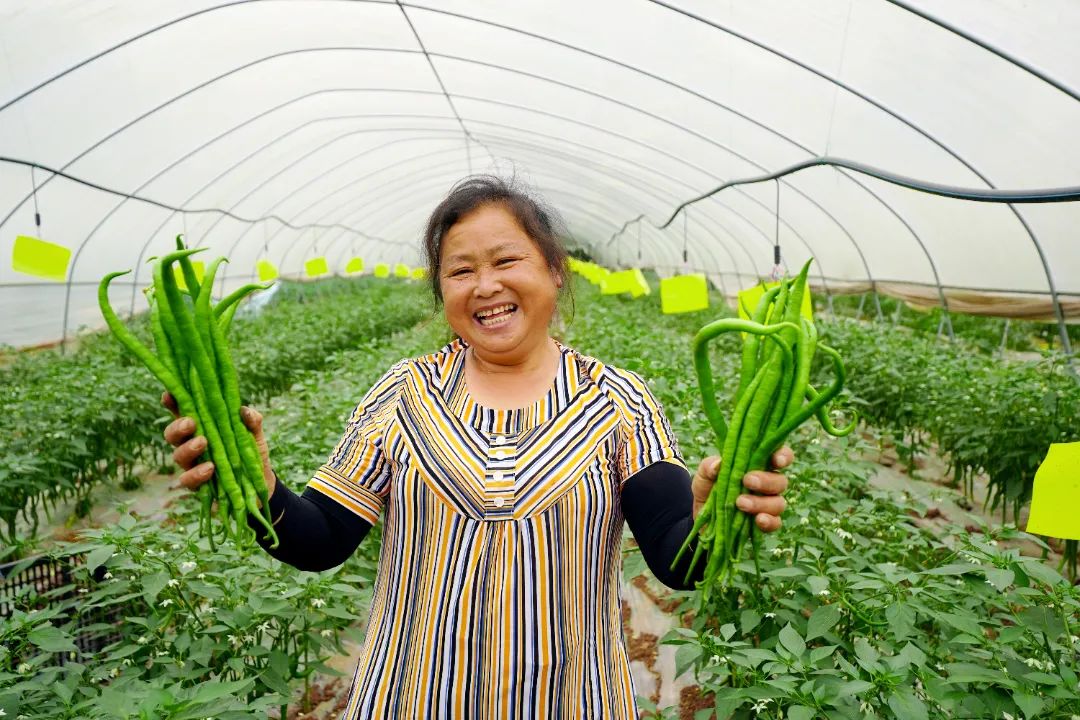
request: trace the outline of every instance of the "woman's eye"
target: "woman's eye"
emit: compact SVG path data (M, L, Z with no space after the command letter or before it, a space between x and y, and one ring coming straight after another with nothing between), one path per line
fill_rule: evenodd
M450 276L453 277L459 277L469 273L471 270L467 268L461 268L451 271Z
M495 265L503 266L515 262L516 258L504 258L497 261Z

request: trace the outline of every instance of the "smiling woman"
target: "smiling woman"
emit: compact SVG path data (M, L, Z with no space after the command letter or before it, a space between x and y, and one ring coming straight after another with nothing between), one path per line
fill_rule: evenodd
M624 520L654 575L673 588L686 588L687 562L671 566L716 478L718 458L705 458L691 480L663 410L642 377L581 354L557 341L550 332L560 295L568 290L566 258L556 214L527 193L496 177L474 177L457 184L431 215L424 240L433 292L457 338L436 353L397 362L357 405L337 446L298 496L273 474L258 412L245 415L263 456L279 547L260 542L270 555L304 570L325 570L344 562L382 517L383 542L366 635L343 718L404 717L479 719L638 717L621 617L620 574ZM756 472L744 482L754 493L739 498L765 532L779 528L786 478L775 472ZM166 431L180 466L191 467L201 448L179 420ZM207 476L188 469L180 483L196 488ZM787 447L772 459L775 468L791 463Z

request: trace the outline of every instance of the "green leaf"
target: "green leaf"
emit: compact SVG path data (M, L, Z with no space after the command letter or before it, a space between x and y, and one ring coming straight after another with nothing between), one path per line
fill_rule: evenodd
M740 615L740 622L741 630L744 635L747 634L759 625L762 619L762 615L756 611L751 609L745 609Z
M982 629L978 622L970 617L949 613L938 613L937 618L956 629L978 638L983 638Z
M838 646L836 645L827 645L821 647L813 648L810 652L810 662L815 665L821 661L831 656Z
M1008 586L1012 584L1015 576L1014 572L1008 569L994 568L986 568L985 572L987 580L997 589L1001 591L1005 590Z
M889 697L887 702L897 718L902 718L906 720L928 720L928 711L923 701L918 698L910 688L900 688Z
M1028 608L1017 615L1019 623L1032 630L1044 633L1050 638L1058 637L1064 633L1064 625L1058 615L1048 608L1036 606Z
M813 720L816 714L814 709L803 705L795 705L789 707L786 716L787 720Z
M85 565L90 572L93 572L97 567L105 564L115 551L115 546L106 544L98 547L88 553L85 561Z
M806 650L806 645L804 640L789 622L784 628L780 630L778 637L781 644L786 649L796 658L800 658Z
M143 577L142 582L144 596L148 603L153 604L156 600L161 591L165 586L170 578L169 574L163 570Z
M946 682L951 683L986 683L1005 686L1010 688L1015 687L1015 683L1005 672L996 670L980 665L969 663L951 663L944 666L947 675Z
M74 651L78 649L72 641L70 636L53 625L43 625L32 630L27 636L31 643L46 652L61 652Z
M815 609L808 620L806 636L807 642L823 636L839 622L841 615L839 606L835 604L823 605Z
M222 682L216 679L207 681L196 687L194 692L189 699L191 703L206 703L223 697L236 695L253 682L249 679L244 679L228 682Z
M797 566L792 566L790 567L784 567L766 572L765 575L772 577L781 577L785 578L796 577L800 577L806 575L806 571L802 568Z
M1031 720L1036 717L1043 707L1046 701L1034 695L1021 692L1013 692L1012 699L1017 705L1026 720Z
M926 570L921 574L928 575L942 575L946 576L961 575L974 572L980 569L980 566L969 563L960 563L956 564L952 564Z

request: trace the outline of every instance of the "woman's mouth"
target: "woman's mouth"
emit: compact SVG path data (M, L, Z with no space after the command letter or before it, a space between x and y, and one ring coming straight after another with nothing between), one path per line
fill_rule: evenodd
M485 328L495 327L509 322L518 308L516 304L508 303L479 311L474 314L474 319Z

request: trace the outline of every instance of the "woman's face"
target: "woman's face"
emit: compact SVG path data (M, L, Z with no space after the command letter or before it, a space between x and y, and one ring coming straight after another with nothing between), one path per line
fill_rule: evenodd
M516 364L524 361L531 353L541 350L548 341L548 327L555 311L558 292L563 282L561 275L550 268L540 249L525 232L511 213L499 204L487 204L463 217L448 230L442 241L440 251L440 283L446 317L453 330L471 346L481 359L500 364Z

